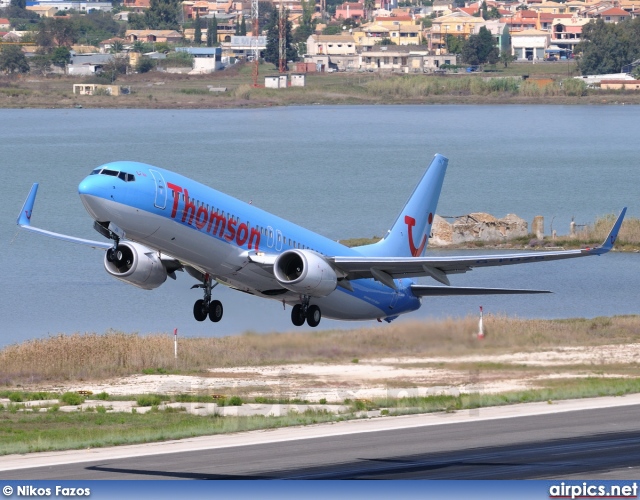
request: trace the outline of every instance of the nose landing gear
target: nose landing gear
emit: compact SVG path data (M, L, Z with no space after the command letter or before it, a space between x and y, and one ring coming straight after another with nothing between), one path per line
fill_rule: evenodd
M223 315L223 307L221 302L217 300L211 300L211 292L218 284L217 282L213 283L211 278L206 274L203 284L195 285L191 288L204 288L204 298L196 301L193 310L194 318L198 321L203 322L208 316L211 322L219 322Z

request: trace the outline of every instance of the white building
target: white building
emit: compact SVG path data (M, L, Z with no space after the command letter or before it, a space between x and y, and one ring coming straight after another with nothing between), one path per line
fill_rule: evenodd
M519 60L530 60L535 61L544 59L545 50L549 45L550 33L534 29L511 33L512 54Z

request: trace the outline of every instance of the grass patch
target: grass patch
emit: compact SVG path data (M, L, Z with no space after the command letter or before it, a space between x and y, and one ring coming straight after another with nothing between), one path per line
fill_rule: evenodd
M211 95L211 93L208 89L188 88L180 88L182 89L178 89L178 92L183 94L192 95Z
M538 350L542 348L554 349L559 346L620 344L640 342L640 316L633 315L591 319L527 320L485 314L484 323L489 334L480 345L476 340L477 317L425 322L398 322L381 329L362 328L348 331L291 332L214 338L186 338L182 340L180 361L176 367L172 334L143 335L122 333L56 335L45 339L34 339L0 349L0 365L3 371L3 378L13 385L34 380L49 381L91 380L136 374L146 370L208 375L208 368L218 368L312 362L335 362L342 363L379 357L426 356L447 356L483 353L502 353ZM14 390L3 393L6 398Z
M11 404L6 408L0 407L0 455L8 454L108 446L159 441L180 438L320 423L359 418L362 411L379 409L382 415L398 415L435 412L449 412L518 403L547 401L551 403L556 400L604 396L618 396L640 392L640 379L591 377L593 378L552 380L542 389L493 394L434 395L423 397L410 397L401 399L345 400L344 404L351 408L347 414L336 415L323 411L308 411L277 417L252 416L246 417L194 416L178 409L158 410L156 405L149 413L108 413L104 407L99 406L83 412L63 413L52 407L45 412L26 412L23 405ZM163 400L167 396L157 396Z
M179 411L154 411L143 414L137 413L113 413L101 412L97 407L95 412L0 413L0 455L8 454L108 446L138 443L143 443L198 436L300 425L306 425L335 420L336 416L323 412L310 411L284 417L239 417L195 416Z

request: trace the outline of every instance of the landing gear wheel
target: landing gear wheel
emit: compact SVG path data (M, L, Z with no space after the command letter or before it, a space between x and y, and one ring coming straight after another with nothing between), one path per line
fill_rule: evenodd
M319 325L321 318L321 312L319 306L313 305L308 307L307 314L307 324L311 327L315 327Z
M194 318L198 321L204 321L207 317L208 312L208 308L207 308L204 300L200 299L195 302L193 310Z
M304 314L302 304L297 304L293 306L291 314L291 319L294 326L302 326L305 322L306 319Z
M213 300L210 304L208 313L210 321L215 322L219 322L223 315L223 307L221 302L217 300Z

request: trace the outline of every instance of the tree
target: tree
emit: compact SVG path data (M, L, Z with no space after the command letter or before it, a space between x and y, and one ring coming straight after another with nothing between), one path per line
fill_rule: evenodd
M364 6L365 16L369 21L371 18L372 14L375 9L375 0L364 0Z
M616 73L620 71L622 66L631 62L637 57L640 48L638 40L634 40L640 22L638 18L630 21L624 21L618 24L606 23L601 19L587 24L583 27L582 38L575 50L581 54L578 66L582 74L597 74Z
M512 55L511 38L508 27L506 24L500 38L500 51L499 60L504 66L506 69L508 66L508 64L514 60L514 56Z
M207 31L207 42L206 40L207 47L217 46L218 42L217 31L218 33L217 24L217 19L214 15L214 18L209 21Z
M26 9L26 0L11 0L10 5L10 6L15 7L22 9Z
M202 40L202 32L200 23L200 19L199 12L196 12L195 23L194 38L194 42L196 45L200 45Z
M180 26L181 3L177 0L150 0L150 5L144 15L145 27L149 29L167 29L178 30Z
M47 54L43 53L36 53L31 59L30 63L34 70L38 73L45 75L50 71L51 67L51 59Z
M121 53L124 47L123 44L118 40L116 40L111 44L110 53L116 54Z
M4 45L0 50L0 70L10 74L17 73L28 73L30 69L29 65L20 45Z
M145 73L151 71L154 67L155 69L155 61L152 59L148 57L142 57L140 60L136 69L139 73Z
M64 69L71 59L71 53L67 47L58 47L54 49L50 57L51 63L56 66Z
M244 16L243 16L241 21L239 33L240 36L245 36L247 35L247 31L246 24Z
M70 47L76 40L76 32L70 19L54 18L46 18L40 23L38 32L36 36L36 43L41 47L49 51L56 47Z
M463 48L461 52L463 61L468 64L477 65L486 63L493 64L497 63L499 54L498 48L495 46L493 37L487 28L482 26L477 35L471 35L464 44Z
M465 43L464 39L462 37L449 34L446 37L446 45L448 53L457 54L461 54Z
M273 63L277 68L279 65L279 31L278 27L279 19L279 13L276 7L274 6L270 17L270 21L267 27L267 43L264 55L265 62ZM297 60L298 56L296 49L292 45L293 40L292 33L292 25L288 18L288 9L285 13L285 69L288 69L287 61L292 60Z

